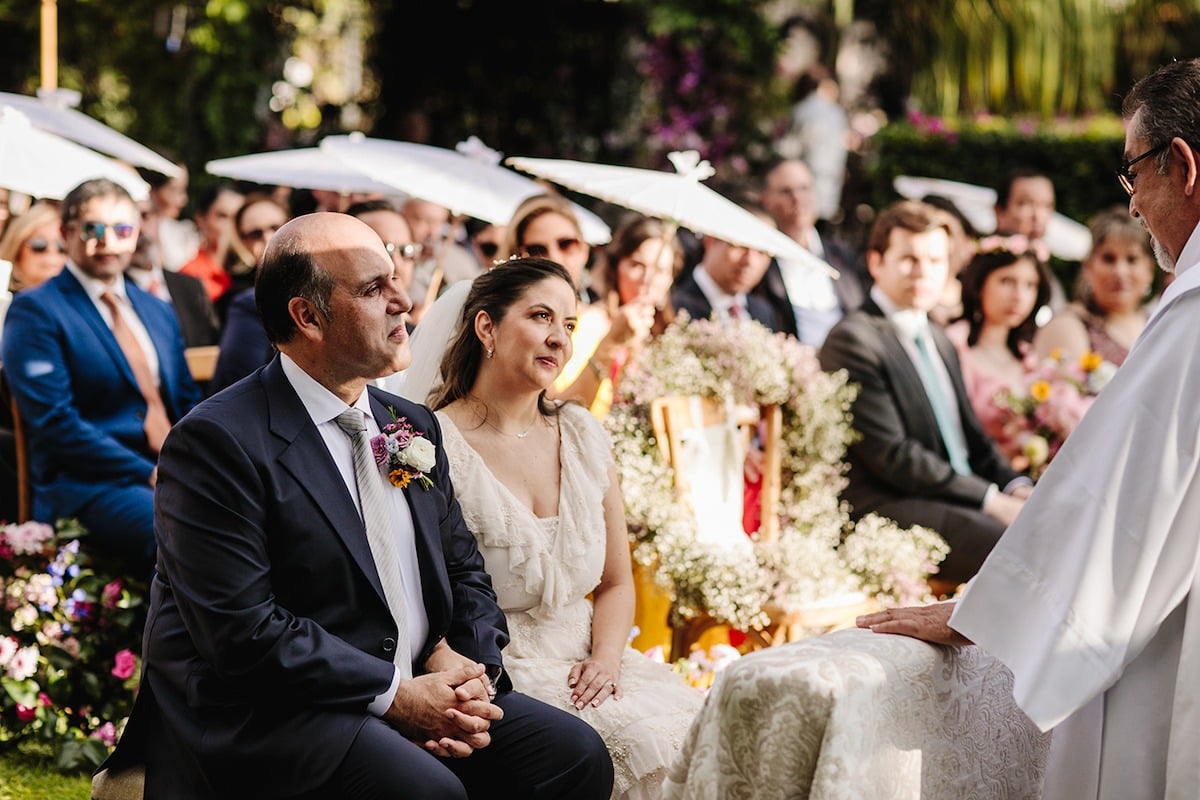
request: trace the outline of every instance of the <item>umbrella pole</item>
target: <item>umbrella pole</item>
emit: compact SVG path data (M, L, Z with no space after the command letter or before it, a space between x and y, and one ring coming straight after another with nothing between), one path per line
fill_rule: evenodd
M41 0L41 88L47 90L57 89L57 0Z
M444 274L443 264L450 246L454 227L454 217L447 224L445 233L435 261L435 265L425 297L423 309L428 309L436 300L440 292Z

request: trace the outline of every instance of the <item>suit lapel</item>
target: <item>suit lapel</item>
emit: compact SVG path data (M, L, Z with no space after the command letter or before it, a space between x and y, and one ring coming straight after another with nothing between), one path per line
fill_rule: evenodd
M874 302L868 299L861 308L869 314L878 331L883 347L887 366L896 388L896 400L909 424L921 424L921 430L915 432L920 439L941 443L941 436L934 413L921 378L908 352L901 341L895 327L886 317Z
M276 458L280 465L312 500L334 535L341 539L356 564L385 603L386 599L366 536L364 523L319 431L284 374L278 357L259 373L265 387L269 411L269 429L281 442L281 449Z
M130 366L113 333L85 289L68 269L64 269L56 279L66 302L87 325L95 339L110 357L129 385L140 394L140 389Z

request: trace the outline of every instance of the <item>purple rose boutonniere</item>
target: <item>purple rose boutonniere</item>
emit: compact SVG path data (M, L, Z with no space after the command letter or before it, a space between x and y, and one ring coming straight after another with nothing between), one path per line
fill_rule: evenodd
M396 418L393 410L393 421L384 426L381 433L372 438L370 442L375 460L393 486L404 489L414 480L424 489L432 488L433 483L428 474L436 462L436 449L424 434L414 429L404 417Z

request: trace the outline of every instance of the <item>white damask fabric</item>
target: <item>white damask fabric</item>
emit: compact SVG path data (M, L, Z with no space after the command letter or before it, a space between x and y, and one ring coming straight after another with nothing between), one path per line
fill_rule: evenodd
M719 675L669 775L665 795L674 800L781 800L785 798L891 800L1035 800L1040 797L1049 739L1013 704L1010 673L1002 664L975 647L945 649L909 638L850 629L754 652L730 663Z
M508 622L511 640L503 652L504 666L517 690L583 718L601 733L613 758L616 775L613 797L631 800L660 797L666 770L682 745L689 726L704 697L670 669L627 646L623 656L620 680L625 697L580 710L571 703L567 678L570 668L590 654L592 605L587 596L599 583L605 559L605 528L602 501L608 486L608 471L613 462L608 435L583 406L566 405L559 416L561 479L559 516L539 519L499 482L449 418L439 412L452 478L467 527L474 533Z

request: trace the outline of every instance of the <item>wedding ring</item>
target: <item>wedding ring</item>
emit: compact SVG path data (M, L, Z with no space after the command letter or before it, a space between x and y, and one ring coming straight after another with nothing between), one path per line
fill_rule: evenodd
M614 681L610 681L608 685L611 691L615 692L617 685Z

